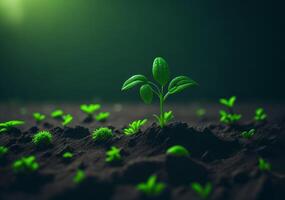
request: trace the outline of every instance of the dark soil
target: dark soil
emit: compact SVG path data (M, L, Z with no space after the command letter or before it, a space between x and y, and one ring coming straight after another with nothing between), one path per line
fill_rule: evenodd
M122 132L122 128L132 121L150 116L153 112L152 108L133 106L125 106L121 109L109 106L107 110L111 111L111 119L105 123L101 123L84 120L84 115L78 113L78 106L63 107L72 113L76 119L69 127L63 128L58 121L48 118L45 123L36 126L29 113L33 111L38 111L48 114L53 106L26 106L28 114L20 114L16 105L0 106L2 112L1 121L16 119L22 119L26 121L26 126L11 129L8 133L0 134L0 145L5 145L10 150L7 156L0 160L0 199L6 200L13 199L106 199L119 200L146 199L143 195L135 189L136 184L147 180L150 175L154 174L158 175L158 180L167 184L167 190L156 199L172 199L179 200L200 199L190 186L191 182L198 182L202 183L211 182L214 190L208 199L260 200L277 199L284 199L283 194L285 187L285 125L285 116L280 106L267 107L269 120L260 124L251 120L252 115L248 114L249 110L254 111L255 106L246 105L240 109L244 115L245 120L234 126L223 125L218 122L217 111L216 107L209 107L205 118L193 117L194 107L185 106L177 107L176 120L185 119L186 123L176 121L161 129L155 123L149 122L142 131L133 136L125 136ZM14 160L26 155L35 155L41 168L35 173L24 176L14 175L11 166ZM40 149L35 147L31 142L32 135L39 130L50 130L54 136L52 145ZM114 138L105 143L94 143L91 138L91 133L96 127L107 126L113 129ZM105 153L112 145L121 148L123 161L115 166L105 163ZM192 153L189 158L167 156L165 153L168 147L179 144L183 145ZM259 156L272 163L272 170L268 172L263 172L259 170L257 165ZM72 179L77 169L83 169L87 176L86 180L79 184L73 183ZM250 139L243 139L239 133L252 128L256 128L256 134ZM66 150L74 153L72 160L68 162L61 157Z

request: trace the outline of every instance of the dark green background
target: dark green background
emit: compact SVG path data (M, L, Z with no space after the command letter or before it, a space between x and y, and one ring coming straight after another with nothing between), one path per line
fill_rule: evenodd
M195 99L213 99L234 94L245 100L269 100L280 101L284 100L284 27L283 22L284 14L282 1L245 0L111 0L19 0L22 11L22 17L20 21L14 23L8 20L6 14L10 11L0 13L0 91L0 100L18 99L23 100L50 100L54 101L69 100L90 100L94 98L99 98L108 101L138 100L136 90L125 94L120 92L122 82L131 75L139 73L151 76L151 67L154 57L161 56L167 60L171 68L172 75L188 75L200 83L200 87L187 90L184 94L178 95L171 99L183 101Z

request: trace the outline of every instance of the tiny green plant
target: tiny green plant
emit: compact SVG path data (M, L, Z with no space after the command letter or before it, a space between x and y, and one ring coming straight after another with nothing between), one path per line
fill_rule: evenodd
M153 98L153 94L157 95L159 99L160 105L160 115L154 115L160 126L162 128L174 117L171 111L167 113L164 112L164 104L166 100L169 96L180 92L187 88L198 84L195 81L186 76L179 76L170 81L169 85L166 87L168 83L170 78L170 74L168 65L166 61L160 57L155 58L153 63L152 72L154 79L159 85L155 84L154 82L150 81L143 75L135 75L126 80L123 85L121 90L124 91L133 88L134 86L141 85L140 90L140 96L144 103L149 104L151 103ZM167 92L166 89L167 88Z
M15 173L30 173L38 170L39 166L39 165L36 161L36 157L34 156L26 156L28 157L23 157L15 161L14 162L12 166L13 169Z
M195 182L194 181L191 185L192 189L201 197L199 198L206 199L207 199L212 191L212 184L208 182L208 184L207 182L205 186L204 186L199 183Z
M111 149L106 152L106 157L105 161L109 163L112 163L117 162L122 160L121 153L120 155L121 149L118 148L114 146L112 146Z
M34 112L36 113L33 113L33 116L36 122L39 123L43 121L46 117L45 115L38 112Z
M51 117L55 119L58 119L62 118L63 114L64 116L64 111L60 109L56 109L58 110L54 110L51 114Z
M93 131L92 135L92 139L95 141L99 141L99 142L108 140L109 139L113 137L113 134L111 129L106 127L103 127L99 128Z
M79 184L83 182L86 178L86 175L84 171L80 169L78 169L73 177L73 181L75 184Z
M237 114L233 112L233 108L236 100L236 96L233 96L228 99L222 98L220 99L220 103L225 106L228 110L229 111L221 110L220 111L220 121L226 124L232 124L240 120L242 116L241 114Z
M162 182L157 182L157 176L155 175L151 175L146 182L139 183L136 187L137 189L147 196L159 196L166 188L166 184Z
M83 104L81 105L80 106L81 111L88 115L89 117L93 117L93 114L102 107L101 106L100 104L92 104L86 105L88 104Z
M63 115L62 118L63 122L62 120L62 125L65 126L66 126L72 122L73 118L74 117L70 114L65 114L67 115Z
M132 135L138 133L141 127L147 123L147 119L142 119L144 120L137 120L130 123L127 128L124 129L124 133L127 135Z
M102 112L98 113L95 117L96 121L102 122L107 120L109 118L110 114L109 112Z
M66 152L61 156L65 159L69 159L73 158L73 154L70 152Z
M263 108L259 108L257 109L256 109L254 118L256 122L257 121L262 121L266 120L267 116L267 115L264 110Z
M11 128L25 124L24 123L24 121L16 120L11 120L13 121L9 121L1 123L0 124L0 133L6 132L10 130Z
M52 140L53 136L52 135L49 131L40 131L34 135L32 139L32 141L35 145L40 146L46 146L50 144Z
M190 154L188 150L184 147L180 145L175 145L169 148L168 149L166 153L169 155L180 156L178 157L182 156L181 157L189 156Z
M203 108L198 108L196 111L196 115L201 118L202 117L204 117L206 113L206 110Z
M0 158L7 154L8 152L8 148L4 146L0 146Z
M241 133L242 137L248 139L252 138L255 134L256 130L255 132L255 129L251 129L248 131L244 131Z
M258 168L262 171L270 171L271 169L271 164L262 158L259 158L258 163Z

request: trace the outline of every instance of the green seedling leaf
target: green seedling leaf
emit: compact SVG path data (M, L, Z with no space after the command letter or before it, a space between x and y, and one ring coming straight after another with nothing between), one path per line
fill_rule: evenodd
M221 104L229 108L232 108L233 107L236 100L236 96L233 96L228 99L222 98L221 97L220 102Z
M147 196L151 196L149 197L155 196L153 197L158 196L165 190L166 186L167 185L161 182L157 182L157 176L153 175L151 176L150 176L146 182L139 183L136 187L137 189Z
M63 126L66 126L72 122L73 118L74 117L70 114L65 114L67 115L63 115L62 118L63 122L62 123Z
M152 102L153 96L153 92L151 86L149 84L145 84L141 86L140 89L140 94L141 98L144 102L146 104L150 104Z
M132 135L138 133L141 127L147 123L147 119L143 119L145 120L139 120L133 121L133 122L129 124L128 128L126 128L124 129L124 133L127 135Z
M92 138L95 142L96 141L100 142L105 141L113 137L113 135L112 130L106 127L102 127L98 129L97 128L94 132L93 130L92 136Z
M240 120L242 116L243 115L237 114L233 114L225 112L227 111L221 110L220 111L220 121L226 124L232 124Z
M57 118L61 118L64 114L63 110L57 109L59 110L55 110L51 113L51 117L56 119Z
M176 145L174 146L173 146L169 148L168 149L166 153L169 155L172 155L180 157L180 156L182 157L186 157L190 155L189 151L184 147L180 145Z
M43 121L46 117L45 115L38 112L34 113L33 112L33 116L36 122L39 123Z
M95 112L101 108L101 105L99 104L92 104L86 105L88 104L84 104L80 105L80 110L86 114L89 115L93 115L94 113Z
M69 159L73 158L73 154L70 152L66 152L61 156L65 159Z
M0 146L0 158L7 154L9 150L8 149L8 148L4 146Z
M168 87L168 91L170 95L171 94L178 93L191 86L194 86L198 84L193 80L186 76L179 76L175 78L170 82L170 83Z
M76 184L80 184L81 183L86 179L86 175L84 171L79 169L76 171L76 173L73 178L73 182Z
M12 166L14 172L17 173L30 173L38 170L39 166L39 165L36 161L36 160L35 156L26 156L28 157L23 157L20 159L15 161Z
M110 114L109 112L100 112L99 114L95 116L96 121L102 122L107 120L109 118Z
M264 110L263 108L259 108L257 109L256 109L254 118L256 122L257 121L262 121L266 120L267 116L267 115Z
M111 149L106 152L106 157L105 161L109 163L113 163L116 162L121 161L122 158L120 154L121 149L118 148L114 146L112 146Z
M167 63L163 58L159 57L155 58L153 65L152 71L154 79L162 86L166 85L169 80L170 75L169 68Z
M202 117L206 115L206 110L202 108L200 108L196 110L196 114L198 117Z
M258 168L262 171L270 171L271 169L271 164L262 158L259 158L258 163Z
M25 123L24 121L16 120L11 120L13 121L9 121L1 123L0 124L0 134L6 132L10 130L8 129L10 129L17 126L23 125Z
M253 137L255 133L255 129L251 129L248 131L244 131L241 133L242 137L247 138L245 139L249 139Z
M140 85L138 84L143 84L148 82L147 78L143 75L135 75L129 78L129 79L125 81L123 85L121 90L123 91L126 90L133 88L135 86Z
M40 131L34 135L32 139L32 141L35 145L40 146L46 146L50 145L53 137L52 134L48 131Z
M192 189L201 197L199 198L206 199L207 199L212 191L212 184L210 183L208 183L204 186L203 187L200 183L194 182L191 185Z

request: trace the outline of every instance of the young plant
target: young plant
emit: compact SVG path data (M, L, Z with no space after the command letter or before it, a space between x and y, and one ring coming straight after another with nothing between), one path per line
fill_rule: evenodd
M40 146L47 146L51 143L53 135L52 137L52 134L48 131L40 131L34 135L32 139L32 141L35 145Z
M17 160L13 163L12 167L15 173L30 173L36 171L37 169L38 171L39 165L36 161L36 160L35 156L26 156L28 157L23 157Z
M220 103L225 106L228 110L229 111L220 110L220 121L226 124L232 124L240 120L242 116L242 115L234 113L233 111L233 107L235 103L236 99L236 96L233 96L228 99L222 98L220 99Z
M0 146L0 158L4 156L8 153L8 148L4 146Z
M65 159L69 159L73 158L73 154L70 152L66 152L61 156Z
M80 184L82 182L86 179L86 175L84 171L80 169L78 169L75 174L73 178L73 182L76 184Z
M62 120L62 125L65 126L66 126L72 122L73 118L74 117L70 114L65 114L67 115L63 115L62 118L63 122Z
M192 189L201 197L199 198L206 199L209 197L209 196L212 190L212 184L208 182L205 186L203 186L199 183L195 182L191 184Z
M157 176L153 175L151 176L150 176L146 182L139 183L136 187L136 188L147 196L153 197L151 196L158 196L165 190L166 186L167 185L161 182L157 182Z
M89 117L93 117L93 114L102 107L101 106L100 104L92 104L86 105L88 104L83 104L81 105L80 106L81 111L88 115Z
M33 116L36 122L39 123L43 121L46 117L45 115L38 112L34 112L36 113L33 113Z
M109 163L113 163L116 162L121 161L122 158L120 154L121 149L120 149L116 147L112 146L111 149L106 152L106 157L105 161Z
M169 148L168 149L166 153L169 155L172 155L180 157L186 157L190 155L189 151L184 147L180 145L176 145L174 146L173 146Z
M187 88L198 84L195 81L186 76L179 76L170 81L170 82L167 88L167 84L170 78L169 68L167 62L161 57L155 58L153 63L152 72L154 79L158 84L158 85L149 80L143 75L135 75L126 80L123 85L121 90L124 91L133 88L134 86L141 85L140 90L140 96L144 102L144 103L149 104L151 103L153 98L153 94L157 95L159 99L160 105L160 115L154 115L160 126L162 129L173 117L172 112L164 113L164 104L166 100L169 96L180 92Z
M263 108L259 108L257 109L256 109L254 118L256 122L257 121L262 121L266 120L267 116L267 115L264 110Z
M95 116L96 121L102 122L107 120L110 115L110 113L108 112L101 112Z
M206 113L206 110L202 108L200 108L196 110L196 115L201 118L202 117L204 117Z
M101 127L101 128L94 130L92 134L92 138L95 142L96 141L100 142L105 141L113 137L113 135L112 130L106 127Z
M14 120L10 121L8 121L6 122L0 123L0 133L6 132L10 130L11 128L21 125L25 124L24 123L24 121Z
M55 119L59 119L62 118L63 114L64 116L64 111L59 109L56 109L58 110L54 110L51 114L51 117Z
M241 134L243 138L249 139L253 137L256 131L254 130L256 129L251 129L248 131L243 131Z
M271 164L262 158L259 158L258 163L258 168L262 171L270 171L271 169Z
M131 135L135 134L139 131L141 127L147 123L147 119L143 119L145 120L138 120L134 121L127 126L129 127L124 129L124 133L127 135Z

